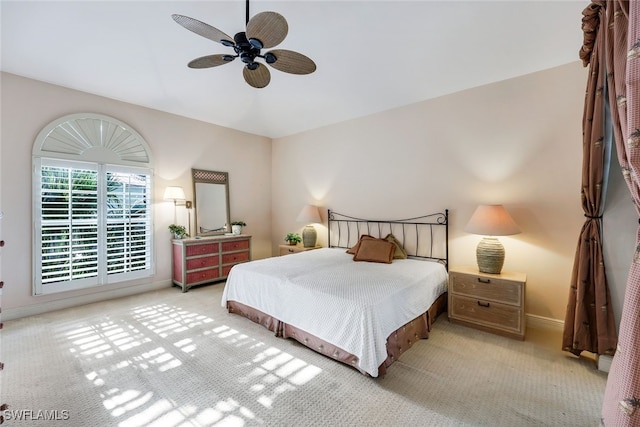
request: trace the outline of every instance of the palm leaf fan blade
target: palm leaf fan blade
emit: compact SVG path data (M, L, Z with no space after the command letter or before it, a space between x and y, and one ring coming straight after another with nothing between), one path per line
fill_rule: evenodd
M225 33L210 25L195 19L183 15L173 14L172 17L178 24L191 31L210 40L220 43L224 40L233 43L233 38Z
M215 54L213 55L209 55L194 59L188 63L188 67L198 69L205 68L209 68L219 66L230 62L229 59L224 58L230 58L234 59L234 57L229 55L221 54Z
M252 70L245 66L243 69L243 76L246 82L251 86L255 88L264 88L269 84L270 80L270 73L267 67L257 63L254 64L258 66Z
M256 15L247 23L246 34L248 39L256 39L260 41L263 48L270 48L276 46L284 40L288 32L288 25L286 19L281 15L275 12L261 12Z
M274 68L281 71L293 74L308 74L313 73L316 69L316 65L313 60L304 55L294 51L281 49L269 51L269 53L275 56L275 62L269 64Z

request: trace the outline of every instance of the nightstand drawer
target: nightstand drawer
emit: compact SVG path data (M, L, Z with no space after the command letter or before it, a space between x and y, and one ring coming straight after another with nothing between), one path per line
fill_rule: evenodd
M306 247L299 245L280 245L279 248L279 254L280 256L293 254L321 248L321 246L307 247Z
M523 289L520 283L491 277L462 274L451 274L451 287L450 291L454 293L484 300L494 301L517 306L520 306L522 299L522 293Z
M451 296L450 316L460 320L465 320L473 323L516 333L522 332L522 310L518 307L488 301L479 299L470 298L458 295Z
M281 245L280 244L279 253L280 256L285 255L292 254L300 252L294 245L289 246L285 246Z

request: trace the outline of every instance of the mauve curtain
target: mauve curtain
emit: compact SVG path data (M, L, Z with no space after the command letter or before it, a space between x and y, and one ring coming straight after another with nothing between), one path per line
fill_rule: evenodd
M575 256L564 326L562 349L578 355L584 350L601 355L614 354L617 341L614 316L612 310L610 294L607 284L603 258L601 227L603 182L605 178L605 126L604 89L606 71L602 55L605 47L603 33L606 25L604 1L598 1L593 3L583 11L583 20L584 44L580 53L584 66L591 66L587 82L583 118L583 157L581 198L586 220L580 233Z
M634 1L615 1L607 2L607 17L606 52L611 113L618 156L625 180L628 185L636 211L640 214L640 2ZM602 410L602 426L640 426L640 228L636 233L636 247L633 255L624 297L623 308L619 332L619 343L609 373Z

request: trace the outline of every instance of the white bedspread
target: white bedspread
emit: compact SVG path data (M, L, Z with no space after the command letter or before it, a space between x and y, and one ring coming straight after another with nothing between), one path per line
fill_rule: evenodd
M378 368L386 358L386 339L393 331L425 312L447 288L447 272L443 265L431 261L395 259L391 264L352 261L353 256L338 248L324 248L290 255L259 260L235 265L229 274L223 293L221 304L225 308L228 301L236 301L261 311L339 347L359 357L358 368L374 377L378 376Z

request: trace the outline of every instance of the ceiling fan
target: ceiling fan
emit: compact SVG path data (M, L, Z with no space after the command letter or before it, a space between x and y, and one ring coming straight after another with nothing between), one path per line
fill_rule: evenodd
M262 53L263 49L274 47L284 40L288 31L288 24L283 16L275 12L262 12L249 19L249 0L246 0L246 31L236 33L233 38L218 29L200 21L183 15L173 14L172 18L183 27L210 40L220 43L224 46L233 48L235 54L214 54L196 58L188 63L188 67L196 69L216 67L227 63L239 58L244 63L243 76L246 82L254 88L264 88L270 83L270 73L268 69L262 62L257 62L258 57L265 63L278 70L293 74L310 74L316 70L316 64L309 58L302 54L291 50L277 49Z

